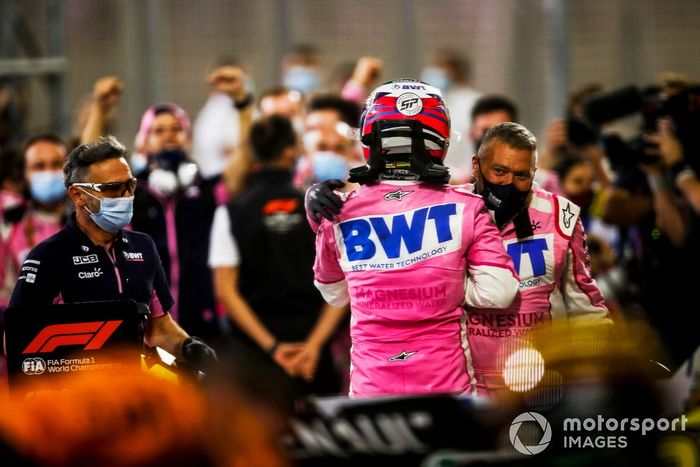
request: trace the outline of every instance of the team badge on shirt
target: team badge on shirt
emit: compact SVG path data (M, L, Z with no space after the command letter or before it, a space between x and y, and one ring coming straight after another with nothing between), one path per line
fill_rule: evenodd
M562 209L562 218L564 225L567 229L570 228L572 218L575 216L575 213L571 211L571 205L567 203L567 204L566 208Z
M414 191L403 191L403 190L399 188L399 189L393 192L391 192L387 193L384 197L384 199L388 201L390 200L394 200L401 201L403 197L407 195L412 193Z
M264 216L263 223L270 231L281 234L285 233L295 228L302 221L302 217L300 213L296 212L299 204L298 200L294 198L287 198L283 199L273 199L268 201L263 207L262 212Z
M406 361L408 358L417 353L417 351L406 352L405 350L399 354L389 358L388 360L389 362L400 361Z

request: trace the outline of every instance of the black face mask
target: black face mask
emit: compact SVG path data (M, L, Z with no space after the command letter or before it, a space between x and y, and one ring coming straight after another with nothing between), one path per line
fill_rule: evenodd
M181 164L186 161L186 153L181 149L166 149L152 155L158 167L165 170L176 172Z
M513 184L501 185L494 184L488 181L482 173L479 165L479 169L483 188L479 194L483 197L487 208L495 212L495 220L498 228L501 228L518 214L522 209L530 190L524 191L517 190Z
M27 208L25 204L23 203L18 205L5 210L4 210L3 214L3 218L5 222L12 224L18 222L23 218Z

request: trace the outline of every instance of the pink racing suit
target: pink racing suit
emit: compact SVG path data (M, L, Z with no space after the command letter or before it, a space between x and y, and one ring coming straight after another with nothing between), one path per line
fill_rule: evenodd
M512 259L520 280L518 295L506 309L493 310L480 307L466 306L467 316L467 341L473 360L473 366L479 395L494 395L505 386L503 375L504 365L509 353L522 342L518 336L525 338L528 331L535 326L549 322L553 319L567 318L573 320L596 322L611 322L601 294L590 273L584 231L579 215L580 208L564 198L533 185L528 211L534 235L518 240L512 221L501 230L504 247ZM465 189L472 190L471 186L466 184Z
M351 303L351 356L350 395L355 397L446 392L463 393L471 391L470 357L464 344L463 302L482 308L506 307L516 294L518 283L511 260L502 247L502 240L480 196L449 185L429 185L416 182L382 182L369 186L363 186L348 195L341 213L333 222L324 219L318 229L315 269L315 282L327 302L339 307Z

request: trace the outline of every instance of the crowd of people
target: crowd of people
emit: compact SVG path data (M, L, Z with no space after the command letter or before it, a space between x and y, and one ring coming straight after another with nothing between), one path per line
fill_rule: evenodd
M28 280L27 259L47 263L58 238L68 243L82 229L95 247L104 246L104 263L120 264L109 251L123 250L125 259L139 241L152 257L148 288L135 294L150 305L156 322L166 315L165 341L152 338L178 354L183 345L199 345L201 352L235 356L242 380L283 388L293 394L330 394L379 395L393 392L380 381L397 377L378 368L389 358L410 362L409 332L400 332L390 350L372 347L392 333L382 328L437 319L448 307L451 331L464 336L453 347L467 362L445 355L445 372L450 361L469 370L415 387L405 381L395 393L437 391L490 392L502 389L502 338L557 318L623 322L630 318L647 320L662 338L672 367L686 359L699 344L693 276L680 271L692 271L700 253L694 240L700 206L700 184L693 130L692 104L682 112L660 112L639 131L639 148L615 135L615 116L591 126L590 103L609 93L602 84L574 90L562 119L550 123L540 142L521 124L515 100L505 95L483 94L469 87L469 62L456 51L442 50L425 67L419 81L394 81L372 92L385 78L379 57L360 57L336 89L322 86L317 49L302 46L286 56L281 83L255 95L246 83L251 79L237 63L223 61L208 75L209 96L194 120L175 102L158 102L145 109L133 141L121 143L109 137L122 94L130 88L117 77L97 78L79 135L34 134L20 148L8 144L0 148L0 308L46 300L53 303L91 296L108 278L63 286L62 270L31 272L41 280ZM396 254L412 251L409 237L419 214L425 189L441 203L465 202L472 217L454 248L463 263L416 264L402 273L378 275L351 268L369 245L359 242L359 220L349 228L345 221L376 215L387 216L414 210L410 221L396 221L371 241L395 241ZM434 309L421 305L397 318L378 307L396 290L438 291L451 298ZM423 140L411 122L426 126L409 111L398 110L396 99L409 92L421 99L421 108L448 124ZM656 96L661 101L684 95L697 107L692 81L673 75L662 79ZM378 166L376 154L398 154L388 140L420 140L426 151L424 159L388 158ZM450 214L426 213L437 227L451 225ZM433 267L450 272L422 280L413 272ZM397 201L390 209L381 204L388 184ZM421 186L404 182L401 166L410 168ZM125 216L125 199L133 198L133 215ZM431 184L455 191L437 196ZM425 347L425 366L434 366L427 343ZM434 342L444 329L433 322ZM148 234L153 244L141 240L138 232ZM426 339L424 327L415 338ZM475 236L473 249L466 231Z

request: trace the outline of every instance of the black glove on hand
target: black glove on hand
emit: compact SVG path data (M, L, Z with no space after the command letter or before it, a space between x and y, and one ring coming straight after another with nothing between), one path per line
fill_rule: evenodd
M201 339L197 337L193 336L185 340L182 345L181 350L184 360L193 367L197 369L205 369L214 365L217 361L216 352Z
M343 202L332 190L343 187L346 184L342 181L337 179L331 179L312 185L308 191L305 200L305 208L314 221L320 223L321 221L321 216L329 220L333 221L333 214L339 214L342 206Z

